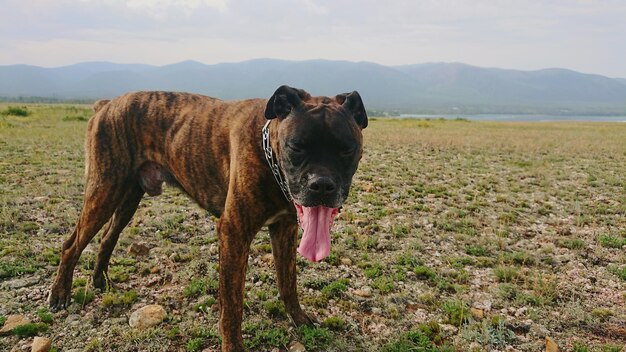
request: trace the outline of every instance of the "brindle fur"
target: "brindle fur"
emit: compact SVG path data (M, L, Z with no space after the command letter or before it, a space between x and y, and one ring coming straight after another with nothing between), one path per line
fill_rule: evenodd
M81 253L100 229L106 224L93 274L93 285L98 288L104 288L109 259L121 232L133 216L144 193L160 195L162 182L167 182L178 186L202 207L219 217L218 225L220 274L219 279L220 326L223 352L244 350L240 329L242 321L245 275L250 244L254 236L264 225L268 225L276 268L279 291L288 312L296 324L306 324L312 321L301 309L296 292L296 268L297 226L294 206L284 198L264 159L260 131L266 120L264 115L267 100L255 99L231 102L194 94L163 92L130 93L109 101L99 101L93 109L97 112L89 121L86 136L86 178L83 207L74 231L64 243L57 275L50 290L49 305L56 309L65 307L70 301L73 271ZM307 94L305 104L341 104L346 95L335 98L311 97ZM278 123L272 122L270 129L273 149L280 155L277 133Z

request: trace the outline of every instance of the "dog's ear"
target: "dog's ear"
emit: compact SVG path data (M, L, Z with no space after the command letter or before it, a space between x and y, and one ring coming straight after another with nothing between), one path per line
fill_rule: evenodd
M366 112L361 97L357 91L352 91L354 92L341 94L336 96L336 100L341 104L344 109L352 115L357 123L362 129L366 128L368 124L368 120Z
M265 110L265 114L266 119L272 119L276 117L283 118L289 114L293 108L299 107L302 103L303 99L307 99L311 96L303 90L294 88L284 85L279 87L268 101Z

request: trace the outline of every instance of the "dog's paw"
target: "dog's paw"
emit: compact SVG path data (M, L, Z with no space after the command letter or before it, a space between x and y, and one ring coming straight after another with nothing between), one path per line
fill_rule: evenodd
M98 290L104 291L108 288L112 287L112 282L108 280L106 274L102 273L98 274L94 274L92 278L92 284L95 289L100 289Z
M53 286L50 290L48 298L48 305L52 311L58 311L64 309L69 305L71 298L70 290L58 289Z
M306 325L311 326L315 325L319 325L319 321L315 318L304 312L304 311L300 310L300 312L295 314L291 315L292 320L296 326L301 326Z

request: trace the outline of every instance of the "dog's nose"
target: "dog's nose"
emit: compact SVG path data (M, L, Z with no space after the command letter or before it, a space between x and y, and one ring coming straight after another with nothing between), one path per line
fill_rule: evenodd
M312 179L309 183L308 187L310 192L317 195L326 195L332 193L336 190L336 185L334 181L328 177L323 176L317 177Z

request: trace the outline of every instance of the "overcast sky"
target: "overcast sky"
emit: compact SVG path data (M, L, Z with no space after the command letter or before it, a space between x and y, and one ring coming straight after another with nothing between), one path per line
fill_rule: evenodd
M387 65L433 62L462 62L479 66L525 69L560 67L617 77L626 77L626 0L620 0L354 0L265 0L0 0L0 64L31 64L49 67L88 61L108 61L126 63L168 64L190 59L206 63L234 62L257 58L274 58L294 60L324 59L374 62Z

